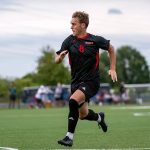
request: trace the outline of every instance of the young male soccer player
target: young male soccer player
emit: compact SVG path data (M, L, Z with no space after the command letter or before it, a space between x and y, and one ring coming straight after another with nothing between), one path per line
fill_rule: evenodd
M108 51L110 60L110 67L109 74L113 81L117 81L116 66L116 58L113 46L111 45L109 40L107 40L100 36L96 36L86 32L89 22L89 15L84 12L78 11L73 13L71 23L71 27L73 34L67 37L62 44L61 49L56 52L55 62L58 63L62 62L67 53L68 53L71 70L71 77L72 75L71 84L71 92L72 94L69 101L69 105L68 126L68 130L65 137L61 140L57 143L65 146L73 146L73 138L76 126L79 118L82 120L98 121L98 126L102 128L103 132L107 132L107 126L105 122L105 114L102 112L96 113L92 110L88 108L89 99L95 95L98 92L100 83L99 60L99 48L103 49Z

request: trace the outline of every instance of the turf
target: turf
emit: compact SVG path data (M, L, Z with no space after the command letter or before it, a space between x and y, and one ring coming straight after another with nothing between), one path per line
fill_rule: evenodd
M0 147L8 147L17 148L20 150L39 150L62 149L66 149L68 148L57 144L57 140L64 137L65 133L66 133L68 108L66 107L64 108L36 109L0 109ZM109 128L108 133L103 133L98 127L96 122L83 121L79 121L76 129L76 133L74 137L74 144L72 149L112 149L135 148L150 148L150 109L137 109L128 109L134 106L124 106L127 109L119 109L123 106L92 106L91 108L97 112L101 110L106 113L106 118ZM132 114L137 113L142 113L149 114L147 115L136 117Z

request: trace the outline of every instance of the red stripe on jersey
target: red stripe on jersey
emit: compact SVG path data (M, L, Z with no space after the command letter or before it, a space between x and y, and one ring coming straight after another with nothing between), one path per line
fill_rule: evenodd
M95 68L96 70L99 66L99 52L96 53L96 59Z

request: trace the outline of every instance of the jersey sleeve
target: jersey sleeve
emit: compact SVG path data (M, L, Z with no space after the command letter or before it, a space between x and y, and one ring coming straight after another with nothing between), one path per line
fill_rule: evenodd
M100 48L104 50L108 50L109 48L110 40L106 40L106 39L100 36L96 36L95 39L96 45Z
M56 53L58 56L62 51L69 50L70 40L70 36L66 38L63 42L61 46L61 48L58 52L57 50Z

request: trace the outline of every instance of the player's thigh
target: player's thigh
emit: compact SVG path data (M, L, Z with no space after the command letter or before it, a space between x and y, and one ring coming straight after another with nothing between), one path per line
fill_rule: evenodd
M88 102L90 98L94 96L98 91L99 87L99 82L96 81L98 80L93 80L95 81L91 80L93 81L82 82L78 88L80 90L85 94L85 101Z
M71 96L70 99L73 99L77 101L79 105L85 101L85 95L82 91L77 89Z

